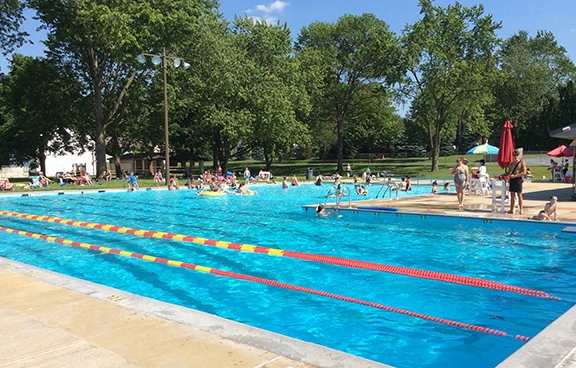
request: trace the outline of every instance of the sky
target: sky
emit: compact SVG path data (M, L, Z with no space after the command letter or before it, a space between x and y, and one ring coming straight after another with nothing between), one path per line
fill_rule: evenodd
M391 30L399 36L406 25L412 24L421 18L419 0L293 0L264 2L256 0L221 0L220 10L228 20L232 21L235 14L244 15L271 22L287 23L295 40L302 28L316 21L330 23L334 23L344 14L360 15L364 13L371 13L388 24ZM558 43L566 49L569 57L576 63L576 0L460 0L459 3L467 7L483 4L485 15L490 14L495 22L501 22L502 27L497 34L502 38L507 38L521 30L527 31L533 38L538 30L545 30L553 33ZM435 0L432 5L444 7L455 4L455 0Z
M296 39L301 29L316 21L330 23L334 23L344 14L360 15L364 13L371 13L388 24L393 32L399 35L407 24L411 24L420 19L418 0L288 0L284 1L238 0L221 0L219 10L231 22L235 15L247 15L256 19L274 22L286 23L292 32L292 37ZM460 0L461 4L467 7L480 4L484 4L484 14L491 14L495 22L501 22L502 27L497 34L502 38L507 38L521 30L527 31L532 38L538 30L545 30L553 33L559 45L564 47L572 61L576 62L576 0ZM29 56L42 56L44 49L41 42L45 37L45 33L35 31L39 23L29 19L24 27L31 35L31 39L35 44L21 47L16 52ZM445 7L456 2L452 0L435 0L433 5ZM0 55L0 71L7 73L8 60ZM27 13L28 19L34 14Z

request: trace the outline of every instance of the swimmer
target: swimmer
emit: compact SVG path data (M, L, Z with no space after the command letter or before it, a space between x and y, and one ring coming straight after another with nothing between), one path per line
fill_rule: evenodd
M259 192L250 190L246 187L245 183L241 183L236 191L236 193L248 195L254 195L258 193Z
M296 174L294 174L291 180L291 185L294 186L299 186L299 183L297 179Z
M316 214L321 215L326 215L324 205L320 204L318 204L316 208Z
M367 191L364 186L365 185L356 185L356 193L359 195L366 196L368 192Z
M431 194L438 194L438 188L437 181L433 181L432 183L432 187Z

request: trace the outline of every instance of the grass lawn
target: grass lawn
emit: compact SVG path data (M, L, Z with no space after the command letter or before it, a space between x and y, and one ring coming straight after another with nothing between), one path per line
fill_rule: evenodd
M439 157L439 172L430 172L431 160L424 158L388 158L369 161L365 160L345 160L343 165L350 164L354 173L360 177L363 171L370 168L372 174L382 173L392 175L396 178L400 178L410 174L412 178L435 179L451 179L450 169L454 166L459 155ZM280 163L273 163L271 171L277 182L281 182L283 176L291 178L294 173L301 182L305 181L307 169L312 168L315 177L318 173L329 176L336 172L336 160L325 161L314 159L308 160L291 160ZM98 190L126 188L125 180L113 180L109 182L100 182L92 186L69 185L61 188L54 182L48 190L55 191L78 190ZM259 171L265 169L265 165L262 161L248 160L246 161L230 161L228 170L235 172L240 180L245 167L249 167L252 175L257 175ZM551 180L551 173L547 170L548 166L529 166L535 179L539 179L544 175ZM45 191L45 188L26 190L21 188L29 181L25 179L11 179L15 186L17 192L24 192ZM151 175L140 174L139 183L140 188L151 187L157 187ZM495 163L486 164L488 174L492 177L505 172ZM477 167L484 155L466 155L470 168ZM341 175L346 176L343 171ZM210 167L206 165L206 170Z

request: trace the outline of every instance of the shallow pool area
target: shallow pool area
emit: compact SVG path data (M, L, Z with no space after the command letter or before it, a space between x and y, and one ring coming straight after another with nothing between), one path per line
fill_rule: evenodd
M524 344L513 336L533 336L572 306L576 271L570 260L574 253L573 236L561 233L562 225L460 218L442 216L344 211L321 217L302 209L303 204L323 203L328 187L303 186L286 190L271 185L257 187L259 194L255 196L226 195L218 198L200 197L188 190L170 192L165 190L1 198L0 210L184 235L271 248L339 257L484 279L541 291L562 299L558 300L402 275L252 252L245 252L189 242L156 238L2 215L0 226L199 265L318 290L437 317L504 331L508 336L497 336L323 296L126 257L96 250L88 250L2 231L1 256L142 295L206 312L395 366L432 366L461 365L490 368Z

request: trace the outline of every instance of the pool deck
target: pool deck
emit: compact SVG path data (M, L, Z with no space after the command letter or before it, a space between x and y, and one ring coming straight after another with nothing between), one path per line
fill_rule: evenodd
M0 257L0 367L236 367L269 368L294 367L386 367L384 365L196 311L157 301L103 286L65 276ZM559 196L558 220L568 226L576 226L576 202L571 202L572 184L528 182L524 184L524 215L510 215L491 211L491 197L466 195L464 210L459 212L454 191L442 194L407 198L363 201L361 205L399 208L399 212L513 220L525 220L541 211L551 194ZM500 367L576 367L576 306L567 312L498 366Z

